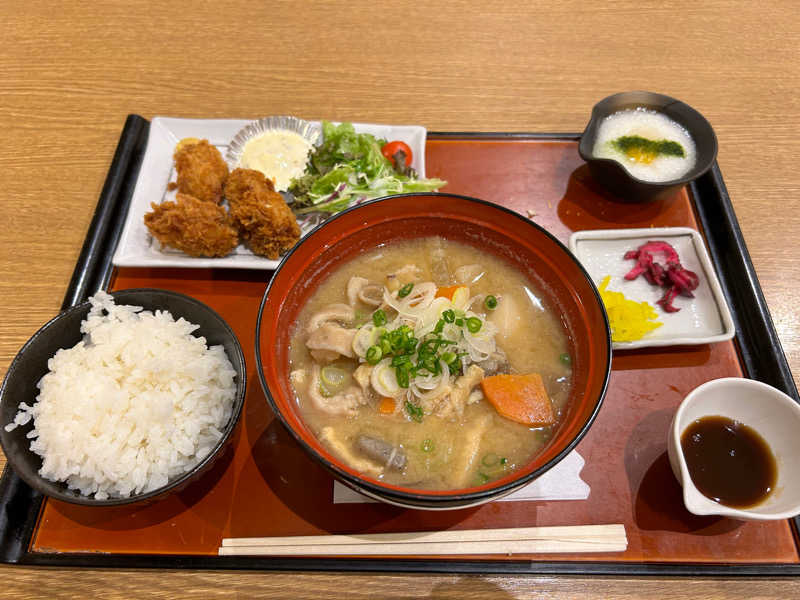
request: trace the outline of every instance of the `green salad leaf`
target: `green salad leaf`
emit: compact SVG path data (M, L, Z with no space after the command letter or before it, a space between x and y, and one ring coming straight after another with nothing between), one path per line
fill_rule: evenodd
M447 183L439 179L419 179L412 169L406 174L400 174L389 159L382 155L381 148L387 141L366 133L357 133L351 123L342 123L338 126L323 120L323 143L312 151L304 174L293 180L289 188L295 200L293 206L295 213L325 212L334 213L345 209L354 201L402 193L433 191Z

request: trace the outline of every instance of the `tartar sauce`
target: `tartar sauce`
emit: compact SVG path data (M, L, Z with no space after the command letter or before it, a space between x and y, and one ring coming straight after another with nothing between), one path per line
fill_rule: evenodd
M245 143L239 164L244 168L261 171L266 176L274 180L276 191L285 191L288 187L291 180L304 172L309 152L311 148L311 143L296 132L284 130L272 130L263 133Z

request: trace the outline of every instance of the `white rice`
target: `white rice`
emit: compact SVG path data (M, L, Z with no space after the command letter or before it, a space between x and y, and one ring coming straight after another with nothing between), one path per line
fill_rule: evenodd
M70 488L99 499L131 496L159 488L184 473L206 457L219 440L230 417L236 390L235 372L221 345L208 348L205 339L190 334L199 327L164 311L142 311L141 307L115 305L110 295L100 291L90 299L92 308L80 327L85 338L72 348L59 350L48 362L49 371L38 383L39 393L33 407L22 403L14 421L6 426L7 432L34 419L34 428L26 435L32 439L30 448L44 459L39 474L52 481L65 481Z

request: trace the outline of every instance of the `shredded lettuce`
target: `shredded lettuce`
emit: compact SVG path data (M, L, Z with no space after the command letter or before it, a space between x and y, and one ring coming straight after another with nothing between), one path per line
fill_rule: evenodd
M297 214L316 212L335 213L348 207L351 203L392 194L433 191L445 185L445 181L438 179L418 179L415 172L411 170L406 174L401 174L396 171L391 161L382 155L381 148L387 141L366 133L356 133L352 123L333 124L323 120L323 143L312 151L304 174L292 181L289 190L295 198L293 208Z

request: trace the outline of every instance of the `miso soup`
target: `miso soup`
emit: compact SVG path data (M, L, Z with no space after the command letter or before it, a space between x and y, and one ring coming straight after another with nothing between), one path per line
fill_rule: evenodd
M571 365L567 335L559 317L531 281L509 263L473 247L436 237L388 244L360 256L333 272L319 287L294 323L291 344L291 379L302 414L323 444L342 462L366 476L397 485L421 489L446 490L476 486L504 476L529 462L542 448L560 422L571 388ZM515 402L543 404L544 418L517 411ZM525 386L531 382L538 391L534 399Z

